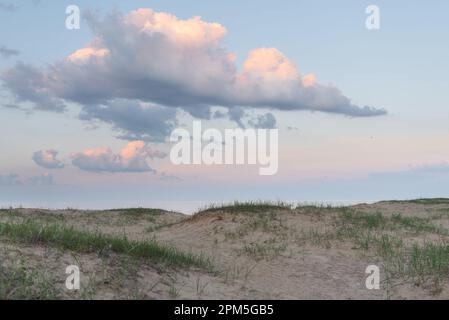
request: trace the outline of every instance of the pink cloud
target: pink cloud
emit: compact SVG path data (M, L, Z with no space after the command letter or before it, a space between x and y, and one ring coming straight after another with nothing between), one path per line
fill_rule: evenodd
M111 122L117 128L127 131L126 136L140 139L136 134L148 140L155 136L161 141L161 135L153 132L134 132L131 122L139 123L139 118L126 117L126 126L119 119L110 119L111 104L119 100L129 104L129 111L123 114L135 114L135 103L151 103L164 108L181 108L195 117L208 119L212 117L211 107L220 106L228 109L228 117L236 121L234 109L252 108L293 111L298 110L308 110L342 114L357 117L384 115L386 110L372 107L355 105L337 87L318 83L314 75L301 75L297 65L289 59L277 48L258 48L251 50L240 71L236 63L236 55L224 45L225 27L216 22L207 22L198 17L180 19L173 15L148 9L139 9L125 14L115 13L101 18L93 16L88 17L94 36L89 44L76 50L66 58L41 69L22 63L0 74L5 86L19 101L31 101L37 109L60 111L67 109L67 102L77 102L82 106L84 114L97 119Z
M103 147L88 149L79 153L75 153L71 155L73 165L83 170L99 172L141 172L154 171L148 163L148 159L163 158L167 155L159 150L154 150L148 146L142 141L131 141L118 154L114 153L109 147Z
M32 158L36 164L42 167L49 169L60 169L64 167L64 165L61 161L57 159L58 151L54 150L41 150L34 152L34 153Z

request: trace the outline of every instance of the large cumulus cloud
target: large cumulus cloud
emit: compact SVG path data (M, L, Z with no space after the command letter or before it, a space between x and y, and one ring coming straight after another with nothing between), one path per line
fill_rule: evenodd
M83 117L100 119L112 123L116 128L123 129L129 137L160 137L166 134L167 126L137 124L135 132L129 122L152 118L161 116L166 123L168 114L161 113L153 114L138 108L136 103L150 103L166 108L175 107L184 109L195 117L210 118L212 105L228 108L230 116L235 118L234 108L266 108L276 110L310 110L336 113L357 117L383 115L386 110L355 105L335 87L319 84L313 74L301 75L296 65L275 48L259 48L250 52L241 69L236 68L236 56L222 45L226 30L221 24L205 22L199 16L184 21L170 14L155 12L149 9L141 9L125 14L114 13L103 18L89 16L89 22L95 37L88 45L75 51L66 58L42 69L21 62L1 75L5 87L20 101L30 101L39 109L63 111L67 102L76 102L83 106ZM117 99L121 100L122 110L110 105ZM126 121L119 121L127 110L131 111ZM274 120L270 118L260 120L271 126Z

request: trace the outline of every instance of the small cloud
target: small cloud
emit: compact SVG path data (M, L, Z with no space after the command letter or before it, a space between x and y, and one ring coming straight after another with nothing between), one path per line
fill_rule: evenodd
M19 179L19 175L15 174L8 174L6 175L0 175L0 186L13 186L20 185L21 183Z
M59 160L56 158L58 153L58 151L54 150L42 150L34 152L32 158L36 164L44 168L49 169L59 169L64 168L64 164Z
M88 149L80 153L76 153L72 155L72 164L82 170L94 172L154 172L155 170L150 167L148 163L148 159L161 158L167 157L165 153L157 150L153 150L142 141L141 140L129 142L127 145L119 154L115 154L110 148L102 148Z
M244 128L245 128L245 123L244 125L243 119L246 115L244 108L240 107L236 107L228 110L228 115L229 119L235 122L239 127Z
M17 50L8 48L6 46L2 45L0 47L0 56L6 59L12 56L17 56L21 53Z
M15 4L0 2L0 10L6 11L10 12L15 11L19 9L19 6L15 5Z
M422 165L412 168L412 171L416 172L427 173L449 173L449 162L440 162L442 163L430 164L426 164Z
M244 108L240 107L237 108L229 109L228 114L227 114L230 120L235 122L241 128L245 128L249 127L259 129L272 129L276 128L276 119L274 115L270 112L263 114L252 114L251 112L247 112Z
M49 173L44 173L44 174L37 176L35 176L28 178L27 183L28 181L29 185L36 186L49 186L54 185L56 184L54 180L53 175Z
M160 176L159 180L164 181L182 181L182 179L180 177L170 174L163 172L160 175Z
M16 104L3 104L5 105L1 105L5 108L9 109L22 110L22 107Z
M217 110L213 112L211 116L212 119L220 119L225 118L227 114L225 114L227 113L219 110Z
M272 113L268 113L261 115L257 115L255 119L250 119L249 121L249 125L255 128L260 129L272 129L276 128L276 119Z

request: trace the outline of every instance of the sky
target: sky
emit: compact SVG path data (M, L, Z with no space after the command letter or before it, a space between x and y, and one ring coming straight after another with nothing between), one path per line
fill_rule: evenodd
M449 188L449 78L449 3L445 1L281 1L143 1L0 1L0 207L16 206L58 208L156 207L191 212L206 204L243 200L280 200L294 202L348 203L426 197L447 197ZM279 129L279 170L274 176L259 176L257 165L174 165L168 156L172 146L168 139L175 128L191 129L194 120L201 120L203 127L224 130L228 128ZM66 7L75 4L80 10L80 29L66 28ZM380 11L379 29L368 29L365 24L368 5L376 5Z

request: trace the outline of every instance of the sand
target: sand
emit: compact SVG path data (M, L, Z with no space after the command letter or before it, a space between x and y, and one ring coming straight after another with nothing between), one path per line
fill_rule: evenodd
M44 224L60 224L82 230L107 234L137 240L153 239L183 251L207 257L212 263L214 271L193 267L173 267L153 262L149 259L135 259L123 254L92 252L88 253L64 250L50 244L13 241L10 237L0 235L0 262L4 269L16 268L20 262L26 274L37 273L29 285L34 293L24 298L31 298L48 293L48 298L65 299L449 299L448 277L444 264L439 271L423 269L419 272L399 271L394 258L380 252L377 241L369 239L387 235L402 241L400 262L407 271L411 268L411 251L414 244L424 246L430 242L445 247L449 238L449 201L428 201L381 202L374 204L362 204L345 208L333 208L306 206L293 209L283 208L250 208L246 210L213 209L190 216L175 212L160 211L156 214L133 214L122 210L104 211L25 209L4 210L0 212L0 223L20 223L27 219ZM66 265L78 265L81 271L81 290L70 291L65 287ZM367 289L365 283L367 276L365 272L368 265L377 265L380 269L380 289ZM343 230L351 225L352 236L345 236ZM359 234L371 235L362 239L354 239ZM341 218L350 211L352 217ZM371 220L379 214L382 220ZM16 298L14 292L5 298ZM17 286L24 286L19 278ZM444 256L437 258L445 262ZM50 289L41 290L44 285ZM363 239L369 243L365 247ZM358 221L359 216L366 217Z

